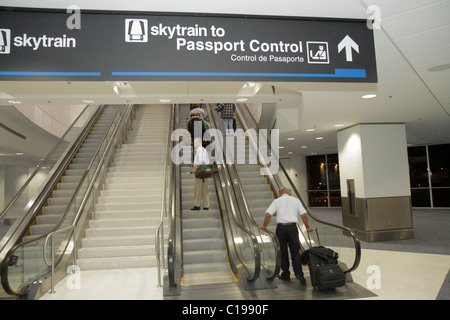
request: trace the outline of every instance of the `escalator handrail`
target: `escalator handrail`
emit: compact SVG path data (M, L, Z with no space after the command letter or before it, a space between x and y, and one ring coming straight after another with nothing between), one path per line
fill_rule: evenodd
M168 246L167 253L168 275L169 287L178 287L180 283L182 259L181 251L182 253L182 243L181 239L182 235L181 230L181 197L180 192L181 188L180 165L179 165L172 161L172 175L169 200L169 219L170 217L169 225ZM180 115L179 109L179 105L175 105L173 111L173 129L180 129L179 119ZM172 141L172 149L173 151L176 141Z
M4 217L7 212L14 204L18 199L25 189L36 175L42 168L53 154L57 148L64 140L67 135L73 127L75 123L79 120L86 111L90 105L87 105L74 121L69 127L64 134L54 146L43 160L41 161L37 167L22 186L11 201L9 203L3 210L0 214L0 221Z
M356 253L354 263L349 269L344 271L344 273L348 273L356 269L360 263L361 255L361 247L360 242L355 232L349 228L324 221L314 216L310 209L303 200L293 182L281 162L278 156L278 153L275 153L278 163L279 167L283 172L290 185L296 196L301 202L307 213L312 219L320 223L344 230L350 235L354 243ZM243 105L239 105L236 109L236 113L241 121L242 120L245 124L245 118L239 108ZM269 175L269 179L271 180L271 184L277 185L277 192L280 188L273 175ZM248 113L254 122L257 131L259 131L260 127L249 111ZM272 148L269 142L267 136L267 143L268 147L271 151ZM247 106L244 107L248 110ZM270 173L270 170L266 171ZM275 196L279 196L276 193Z
M254 228L258 229L258 224L254 220L251 213L239 176L237 172L236 165L233 163L228 163L227 161L226 165L229 175L231 179L232 183L231 183L234 195L236 197L238 205L241 209L240 211L241 217L245 217L250 223ZM262 229L258 231L262 233L268 235L274 245L275 255L275 268L272 274L267 276L267 280L272 280L276 278L278 274L281 267L281 258L280 247L278 239L271 231ZM215 118L218 124L219 130L223 131L223 127L220 121ZM262 251L262 245L261 248Z
M238 201L233 191L233 183L226 184L227 181L230 182L232 181L229 175L228 170L223 170L222 174L223 173L225 181L223 181L227 186L226 191L224 198L229 200L230 202L232 214L232 219L237 228L247 235L251 239L252 243L253 251L253 256L255 260L255 269L252 277L248 277L247 281L251 282L255 281L259 278L260 274L261 264L261 246L258 241L256 235L250 230L243 225L238 217L237 209L234 205L232 200L234 199L238 205ZM210 127L218 130L223 133L223 127L220 121L219 122L217 114L213 113L211 109L211 105L207 105L207 112L211 123ZM236 252L236 246L234 237L232 237L233 248ZM226 160L226 150L223 150L224 154L223 155ZM242 265L248 270L243 261L241 261ZM223 164L222 167L224 169L227 167ZM224 212L224 214L228 214L228 212ZM219 169L221 167L219 164Z
M78 137L72 144L69 149L62 158L57 161L58 165L53 168L49 179L45 182L43 187L36 199L34 199L32 205L29 207L27 212L14 222L2 240L3 245L0 249L0 259L1 263L7 261L6 256L12 247L22 236L28 226L39 210L44 205L47 198L58 182L65 169L73 158L85 138L89 133L96 121L104 110L105 106L101 106L95 113L87 123Z
M243 211L246 217L253 227L258 228L259 226L254 219L250 212L251 212L247 201L245 195L235 164L229 164L229 169L232 173L231 175L232 177L234 192L237 193L237 197L240 199L239 201L243 207ZM266 229L258 229L262 234L266 234L272 241L275 253L275 265L274 272L270 275L266 276L268 281L275 279L278 275L281 268L281 251L279 241L275 234L271 231Z
M162 260L164 265L164 228L164 217L167 217L167 209L168 211L167 202L167 188L169 188L169 200L171 195L173 184L172 186L171 179L173 173L171 170L167 171L167 167L173 168L169 165L171 150L171 148L169 148L171 140L171 135L173 123L174 110L174 106L172 105L168 121L167 148L165 156L163 189L163 196L161 212L160 218L160 222L155 232L155 251L157 263L158 282L158 286L161 287L161 253L162 255Z
M45 263L49 266L55 263L55 261L49 262L46 255L48 239L55 234L60 232L60 228L69 212L72 204L75 200L82 185L92 166L97 155L99 154L100 150L115 119L110 122L110 126L104 135L81 179L70 201L66 210L61 219L52 230L47 233L25 242L14 245L8 252L5 258L1 263L0 269L1 267L2 284L6 292L12 295L22 296L27 293L20 293L16 292L10 287L8 279L8 265L9 257L19 248L23 246L28 245L39 240L46 238L43 249L43 258ZM113 142L114 142L117 133L122 126L121 126L128 117L131 111L132 107L128 106L128 112L124 112L118 122L121 125L116 125L106 148L103 154L92 180L91 180L83 199L72 224L72 232L74 232L74 227L77 223L86 204L88 196L93 188L96 179L100 171L102 166L100 165L109 151ZM60 256L61 258L68 247L66 246L65 250ZM117 112L115 118L119 116L121 112Z
M117 113L115 117L120 117L109 140L105 149L102 154L99 162L95 170L94 174L84 195L71 226L74 228L77 224L88 200L89 195L94 187L94 184L103 166L105 159L113 144L116 140L116 136L123 124L127 121L128 117L132 110L132 105L129 105L123 114ZM39 237L27 242L26 245L39 239L46 238L43 252L44 260L49 267L52 264L47 260L46 251L48 240L55 234L60 232L60 228L69 212L72 204L75 200L82 185L94 163L95 159L100 152L103 144L107 137L109 130L113 124L115 119L113 119L108 129L105 133L83 175L75 191L61 220L56 224L52 231ZM63 228L64 230L70 226Z

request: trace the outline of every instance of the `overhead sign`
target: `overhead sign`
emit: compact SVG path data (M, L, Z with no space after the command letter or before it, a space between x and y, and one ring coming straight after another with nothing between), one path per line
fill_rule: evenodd
M112 12L82 12L77 17L77 28L67 22L74 18L70 12L36 12L0 10L0 80L88 80L92 81L157 80L203 80L230 81L243 80L256 81L361 82L377 82L377 77L373 31L367 27L366 21L322 20L310 20L261 17L130 14L119 14Z

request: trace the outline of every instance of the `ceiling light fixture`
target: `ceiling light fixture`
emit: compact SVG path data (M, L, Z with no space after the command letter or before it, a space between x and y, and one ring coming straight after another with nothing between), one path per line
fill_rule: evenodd
M323 140L325 138L323 137L316 137L316 140Z
M16 100L9 100L8 103L13 104L20 104L23 102Z
M238 98L237 101L240 102L244 102L248 100L247 98Z
M335 127L342 127L345 125L343 124L336 124Z
M165 103L171 102L171 99L159 99L160 102Z
M312 132L316 130L312 128L310 129L305 130L308 132Z
M366 94L368 95L363 95L362 98L365 99L371 99L376 97L376 94Z
M84 103L88 103L88 104L96 102L93 100L89 99L85 99L81 101Z
M444 71L448 69L450 69L450 64L446 63L448 64L443 64L432 67L427 69L430 72L437 72Z
M292 141L296 139L292 137L291 138L287 138L288 141Z

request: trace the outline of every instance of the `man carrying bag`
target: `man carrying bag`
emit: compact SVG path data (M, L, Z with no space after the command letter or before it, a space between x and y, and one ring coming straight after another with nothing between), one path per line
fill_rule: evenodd
M199 210L201 209L200 205L203 200L203 209L208 211L209 207L209 199L208 182L208 178L197 178L195 175L200 166L209 165L210 162L208 154L206 150L202 145L202 138L194 138L194 161L191 167L195 167L192 172L194 175L194 207L190 210Z

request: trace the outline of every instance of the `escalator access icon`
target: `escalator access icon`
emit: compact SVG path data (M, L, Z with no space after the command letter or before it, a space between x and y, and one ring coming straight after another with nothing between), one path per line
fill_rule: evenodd
M126 19L125 22L125 41L128 42L148 42L148 20L146 19Z

